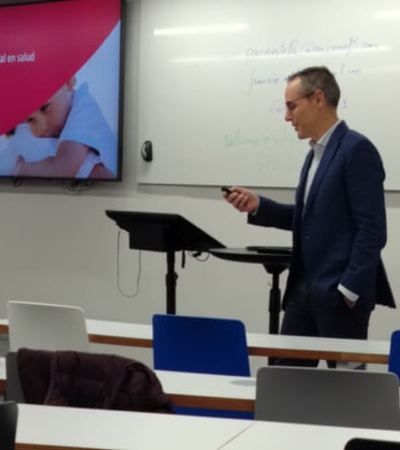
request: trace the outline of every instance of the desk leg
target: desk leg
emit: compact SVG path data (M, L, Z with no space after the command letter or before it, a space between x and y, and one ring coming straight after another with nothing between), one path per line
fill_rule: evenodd
M337 361L336 364L336 368L339 369L350 369L349 364L347 361Z
M176 314L176 281L178 277L175 271L175 251L167 251L167 264L166 285L167 301L166 310L167 314Z
M336 368L340 369L359 370L366 370L366 364L364 363L358 362L338 361L336 364Z

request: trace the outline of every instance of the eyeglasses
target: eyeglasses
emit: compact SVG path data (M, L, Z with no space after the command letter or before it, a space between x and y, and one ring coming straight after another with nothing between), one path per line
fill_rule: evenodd
M309 93L298 97L290 101L286 102L286 110L290 112L291 112L297 107L296 102L302 99L308 98L312 96L315 92L316 91L313 91Z

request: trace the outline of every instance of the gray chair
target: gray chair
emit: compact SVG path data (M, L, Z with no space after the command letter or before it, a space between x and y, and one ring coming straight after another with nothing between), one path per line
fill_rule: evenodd
M90 346L84 313L82 309L76 306L52 304L15 301L9 301L7 307L9 328L10 350L15 351L23 347L53 351L61 350L90 351Z
M11 401L0 402L0 446L1 450L14 450L18 416L18 406L15 402Z
M255 419L272 421L354 427L400 430L399 381L393 373L294 367L270 367L260 368L257 374L256 390Z

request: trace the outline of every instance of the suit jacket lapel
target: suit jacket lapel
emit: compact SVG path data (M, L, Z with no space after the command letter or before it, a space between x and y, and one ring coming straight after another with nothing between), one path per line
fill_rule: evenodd
M296 193L296 212L294 220L296 222L300 220L303 214L304 202L304 196L307 178L308 174L313 158L313 150L310 150L306 157L303 167L301 171L298 187Z
M314 200L319 187L332 160L333 159L340 144L340 141L343 135L348 129L347 125L343 122L338 125L328 142L328 143L323 153L321 160L319 164L309 191L307 201L304 207L304 212L303 216L305 215L312 204Z

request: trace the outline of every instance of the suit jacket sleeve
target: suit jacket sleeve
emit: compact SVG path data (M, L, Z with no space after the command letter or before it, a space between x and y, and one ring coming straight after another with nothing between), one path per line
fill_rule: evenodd
M280 228L287 230L292 230L293 226L294 209L294 205L279 203L264 197L260 197L260 205L256 214L248 214L248 223L255 225Z

